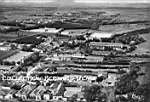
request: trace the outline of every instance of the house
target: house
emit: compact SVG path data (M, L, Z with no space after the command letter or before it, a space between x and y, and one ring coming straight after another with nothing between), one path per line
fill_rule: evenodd
M80 102L87 102L84 96L84 92L79 92L77 95L77 101Z
M80 54L57 54L59 55L55 54L54 53L52 60L55 61L70 61L72 59L84 59L86 57L84 55Z
M103 62L104 61L104 57L100 56L86 56L86 60L88 61L95 62L93 61L98 62Z
M12 90L14 89L10 90L10 91L5 97L5 99L13 99L15 95L17 92L17 90Z
M62 99L62 98L64 91L64 87L63 83L59 82L61 83L57 82L55 82L51 84L49 90L49 92L50 90L53 96L53 100L55 100Z
M102 81L102 85L105 87L111 86L109 87L114 86L115 86L115 84L117 81L117 74L113 73L108 73L108 75L106 79Z
M42 33L46 33L49 34L47 33L55 34L59 33L63 30L62 29L50 28L38 28L40 29L27 30L25 31L27 32L31 32Z
M0 90L0 99L4 99L4 98L6 94L4 91Z
M88 31L87 29L76 29L78 30L74 29L69 29L71 30L65 30L61 32L61 35L65 36L69 36L72 37L85 35Z
M90 39L109 39L113 37L115 35L113 33L105 32L95 32L91 34L89 38Z
M4 65L0 65L0 71L10 71L10 70L14 68L11 66Z
M11 90L5 89L0 88L0 99L5 99L7 95L10 91Z
M13 83L2 82L1 85L1 89L7 90L11 90L11 84ZM3 77L4 79L2 80L5 80L5 76ZM8 77L9 77L9 76L8 75ZM6 76L6 78L7 78L7 77Z
M107 50L111 50L109 49L114 50L118 50L119 51L124 49L128 49L131 47L129 46L121 43L117 43L103 42L90 42L89 45L90 48L93 49Z
M65 87L66 92L65 90L64 95L64 97L68 98L71 97L76 94L82 91L82 88L80 87Z
M99 51L93 50L91 53L91 55L102 56L107 56L111 55L111 51Z
M14 55L15 54L19 52L16 50L5 51L1 51L0 49L0 60L2 61L7 58ZM2 63L1 62L1 64L2 64Z
M37 100L42 100L43 97L42 97L45 91L46 91L45 87L40 85L41 86L39 86L34 90L31 92L29 96L30 96L30 98Z
M52 93L51 92L47 90L47 92L46 90L43 94L43 99L46 100L50 100L54 97L52 97Z
M36 87L36 86L31 85L27 85L25 86L15 94L17 97L24 99L28 99L29 95Z
M19 52L11 56L4 59L3 62L15 63L13 64L18 65L20 63L24 63L25 61L26 60L33 56L34 54L34 52L30 52L20 51Z
M73 97L73 95L76 95L76 101L82 102L86 102L86 99L84 97L84 92L82 92L82 87L65 87L66 91L64 93L64 97L67 98L68 102L69 100L69 99Z
M7 46L3 45L5 46L1 45L0 46L0 51L10 51L11 50L11 46Z

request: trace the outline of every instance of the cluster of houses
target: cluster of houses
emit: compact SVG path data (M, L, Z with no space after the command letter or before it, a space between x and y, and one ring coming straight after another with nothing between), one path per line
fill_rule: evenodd
M82 96L80 96L76 99L80 100L84 100L86 101L83 97L83 89L82 87L68 86L70 87L66 86L66 88L63 82L54 82L49 85L44 86L44 85L31 84L27 83L29 84L22 84L20 87L22 88L19 90L12 89L8 86L2 86L0 89L0 99L6 99L6 100L18 98L17 99L23 100L27 100L31 101L34 100L38 101L45 100L47 101L52 100L62 100L66 101L70 98L75 94L81 94L82 92ZM78 89L76 90L73 89Z
M100 84L105 87L110 87L115 86L115 84L117 81L117 77L119 77L115 74L109 73L99 73L98 76L84 75L65 75L62 77L57 77L53 78L56 80L52 81L47 80L46 82L42 81L41 80L40 84L36 84L38 83L37 81L33 81L25 83L18 84L18 82L16 82L11 85L1 85L0 90L0 99L14 99L29 100L38 100L36 101L45 100L47 101L52 100L61 100L66 101L71 99L73 95L77 95L77 101L81 101L86 102L86 100L84 97L84 91L83 93L84 87L81 86L76 84L81 84L82 84L82 82L94 84ZM67 85L66 86L64 82L74 83L78 86ZM99 78L103 77L105 79L100 82L100 83L96 81L99 76ZM11 87L15 85L15 87L13 88ZM19 87L21 88L18 88Z

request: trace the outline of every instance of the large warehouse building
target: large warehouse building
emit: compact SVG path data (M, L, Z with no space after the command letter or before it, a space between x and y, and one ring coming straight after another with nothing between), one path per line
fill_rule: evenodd
M24 63L26 60L30 58L34 55L36 54L33 52L28 52L21 51L17 52L17 53L10 56L4 59L3 58L3 63L10 63L16 65L22 63Z
M102 39L100 40L106 39L110 39L115 35L113 33L105 32L95 32L91 34L89 38L90 39Z

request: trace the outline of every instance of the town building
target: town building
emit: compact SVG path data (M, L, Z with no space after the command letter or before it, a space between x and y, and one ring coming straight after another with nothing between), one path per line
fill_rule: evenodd
M11 91L8 89L4 89L0 88L0 99L5 99L7 94Z
M85 59L77 59L72 61L79 64L91 64L96 63L94 64L98 63L102 63L104 61L104 57L102 56L86 56Z
M86 99L84 97L84 92L81 91L83 90L82 87L65 87L66 91L64 93L64 98L67 98L67 101L71 101L70 100L75 94L76 98L75 100L78 102L86 102Z
M11 46L6 46L0 45L0 51L10 51L11 50Z
M91 55L95 56L93 55L98 56L109 56L113 53L110 51L100 51L92 50Z
M115 84L117 81L118 75L114 73L108 73L107 78L104 80L103 80L101 84L105 87L111 87L115 86Z
M52 58L53 61L71 61L71 59L84 59L86 57L82 54L54 54Z
M51 96L53 96L51 92L51 91L48 90L44 92L43 95L43 99L49 101L47 100L51 100L53 97Z
M44 33L57 34L61 32L62 30L63 29L50 28L38 28L40 29L27 30L25 31L27 32L31 32L40 33Z
M77 94L82 91L82 88L80 87L65 87L66 91L64 93L64 97L67 98L71 97L76 94Z
M113 33L105 32L100 32L96 31L94 32L90 35L89 39L100 39L101 40L106 39L110 39L115 35Z
M34 52L30 52L20 51L18 53L14 54L13 55L8 57L4 59L3 58L3 63L9 62L7 63L14 63L12 64L17 65L23 63L28 59L34 55L36 54Z
M22 99L26 99L25 100L29 98L29 94L37 87L33 85L27 85L25 86L15 94L17 98L18 97Z
M15 90L11 89L9 93L5 96L5 99L13 99L15 95L17 92L17 90Z
M40 100L44 99L43 98L43 95L46 90L47 89L43 86L42 85L38 86L35 90L31 92L29 96L30 96L31 99Z
M74 29L70 29L72 30L65 30L61 32L61 35L68 36L72 37L86 35L84 34L88 33L88 30L86 29L76 29L78 30Z
M64 91L64 87L63 83L59 82L55 82L51 84L49 88L49 90L52 94L53 96L53 100L57 100L61 98L62 98Z
M10 71L15 67L11 66L5 65L0 65L0 71Z
M18 50L10 50L10 51L0 51L0 60L1 62L5 59L16 54L16 53L18 53ZM1 63L1 64L3 64Z
M104 50L115 50L119 51L129 49L130 47L130 46L122 44L123 43L117 43L103 42L91 42L90 41L89 46L91 49Z

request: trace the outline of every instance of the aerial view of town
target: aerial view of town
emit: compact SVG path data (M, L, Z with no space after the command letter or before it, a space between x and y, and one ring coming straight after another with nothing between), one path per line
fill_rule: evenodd
M129 4L122 0L0 0L0 102L150 102L150 0L138 0L134 3L136 0L127 0ZM103 5L106 2L110 3Z

